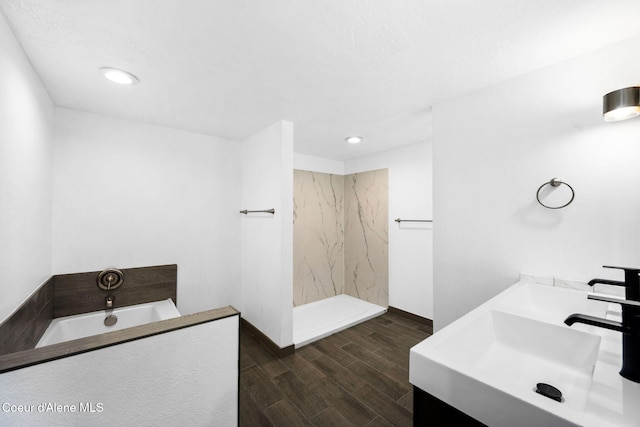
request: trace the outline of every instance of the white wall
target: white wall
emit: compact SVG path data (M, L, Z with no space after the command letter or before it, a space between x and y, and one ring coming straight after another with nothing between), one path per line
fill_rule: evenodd
M337 175L345 175L344 168L345 167L344 162L335 160L321 158L298 153L294 153L294 169L308 171L318 172Z
M226 318L89 352L5 373L0 375L0 415L0 424L14 426L67 426L71 425L94 426L115 425L176 426L180 425L199 426L238 426L238 380L239 316ZM38 412L39 404L75 405L77 412ZM33 406L34 412L26 413L14 412L5 404ZM80 412L81 402L85 408L88 402L96 412Z
M333 161L296 154L294 167L298 169L337 174L350 174L385 168L389 171L389 305L429 319L433 318L432 238L433 226L428 223L397 223L393 220L398 217L406 219L432 219L432 176L431 141L407 146L373 155L354 159L344 162L342 168Z
M56 126L54 152L53 229L53 269L55 274L100 270L107 267L136 267L177 263L178 267L178 307L182 315L226 305L239 306L239 289L240 225L237 210L240 200L240 143L194 133L66 109L58 108L56 112Z
M0 281L0 323L8 316L42 283L51 275L51 198L52 156L51 141L53 130L54 107L45 90L8 26L4 18L0 13L0 270L2 274Z
M640 266L640 139L640 119L606 124L602 119L602 96L609 91L640 83L640 58L636 55L639 37L612 46L434 106L433 110L434 208L434 276L435 328L440 329L518 280L518 273L523 272L586 281L594 277L622 278L621 273L602 269L602 265ZM575 202L561 210L546 210L535 201L537 187L554 177L560 177L575 188Z
M292 322L293 308L293 123L281 121L242 141L242 200L236 212L242 209L254 210L275 209L275 214L252 213L242 217L241 260L242 316L282 348L293 344L293 326Z
M433 223L396 223L394 218L411 219L432 219L432 176L431 141L411 145L369 156L345 161L345 175L370 170L385 168L389 169L389 305L396 308L430 319L433 319L433 275L432 268Z

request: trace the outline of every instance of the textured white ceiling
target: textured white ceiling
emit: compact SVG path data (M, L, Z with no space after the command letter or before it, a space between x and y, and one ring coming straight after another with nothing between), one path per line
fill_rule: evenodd
M0 7L56 105L241 140L282 118L295 124L295 152L333 159L343 160L429 139L431 134L430 109L434 102L472 91L639 34L640 0L285 0L0 0ZM104 65L125 69L140 77L141 84L123 88L105 80L96 70ZM366 142L350 147L342 139L349 134L363 135Z

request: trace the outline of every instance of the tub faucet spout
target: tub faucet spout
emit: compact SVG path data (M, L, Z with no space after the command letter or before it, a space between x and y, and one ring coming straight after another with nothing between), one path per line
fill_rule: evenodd
M113 295L110 295L106 297L106 309L113 308L114 299L115 299Z

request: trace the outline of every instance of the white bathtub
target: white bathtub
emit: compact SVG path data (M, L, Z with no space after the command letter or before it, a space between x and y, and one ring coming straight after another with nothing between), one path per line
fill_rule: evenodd
M181 317L172 299L159 301L129 306L115 309L109 311L103 310L53 319L49 326L37 344L36 348L67 341L141 325L171 318ZM118 320L113 326L105 326L104 320L109 313L117 316Z

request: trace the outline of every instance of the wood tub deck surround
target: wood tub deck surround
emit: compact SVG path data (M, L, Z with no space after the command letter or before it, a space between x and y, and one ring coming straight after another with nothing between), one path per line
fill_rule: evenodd
M121 269L124 274L124 284L110 293L115 297L113 307L116 308L172 298L177 306L177 264L159 266ZM54 296L53 317L55 318L101 310L105 309L105 300L109 292L99 288L96 281L100 271L82 273L54 275Z
M53 286L54 278L52 277L43 284L29 297L4 321L0 325L0 355L17 352L34 348L37 343L44 333L53 318L53 302L54 288Z
M96 280L100 271L54 275L34 291L32 295L5 320L0 325L0 355L4 355L34 349L36 345L54 318L102 310L106 308L105 300L109 292L99 288ZM121 269L125 276L124 284L110 293L115 297L113 308L117 308L167 299L171 298L177 305L177 264Z

